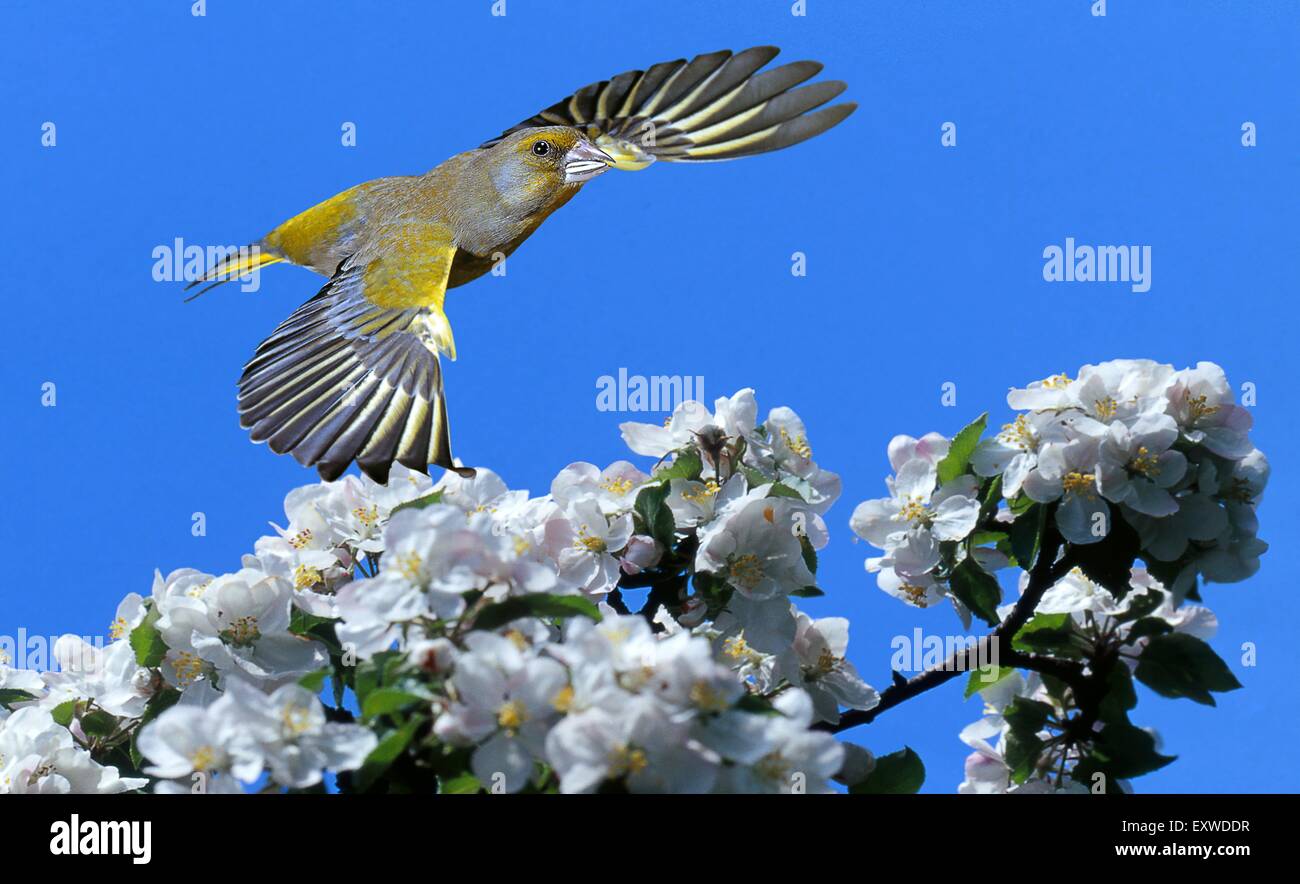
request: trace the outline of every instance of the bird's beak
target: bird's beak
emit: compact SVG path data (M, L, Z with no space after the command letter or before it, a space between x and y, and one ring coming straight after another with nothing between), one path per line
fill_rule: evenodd
M601 174L614 165L614 159L584 138L567 153L564 167L566 184L585 182Z

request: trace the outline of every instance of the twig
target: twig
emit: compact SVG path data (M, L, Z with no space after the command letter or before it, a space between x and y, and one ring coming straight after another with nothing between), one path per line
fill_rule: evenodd
M843 713L838 724L820 724L818 728L836 733L873 721L881 713L934 688L965 672L975 669L981 660L995 659L1005 664L1050 674L1076 687L1083 683L1082 669L1066 662L1012 650L1011 640L1032 615L1044 593L1074 566L1070 553L1056 561L1063 541L1050 519L1045 529L1038 558L1031 570L1029 584L1012 611L993 631L974 644L956 652L941 664L907 680L897 680L881 693L879 704L868 710L850 710ZM987 654L990 642L998 642L996 658Z

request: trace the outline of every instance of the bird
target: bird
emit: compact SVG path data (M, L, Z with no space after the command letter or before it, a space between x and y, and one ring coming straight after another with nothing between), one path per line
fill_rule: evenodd
M703 163L741 158L789 147L827 131L855 111L856 102L828 104L847 88L841 80L812 82L824 65L814 61L796 61L763 70L780 50L762 45L734 53L724 50L660 63L592 83L475 148L459 153L422 175L385 177L358 184L284 221L256 242L217 261L187 287L208 283L193 298L219 284L279 262L307 268L329 279L317 294L292 313L257 348L238 381L238 414L251 439L318 471L323 481L337 480L353 461L372 480L385 485L394 462L427 475L430 464L471 477L475 471L452 458L441 356L456 360L456 346L444 307L446 292L488 273L589 182L609 170L638 171L658 162Z

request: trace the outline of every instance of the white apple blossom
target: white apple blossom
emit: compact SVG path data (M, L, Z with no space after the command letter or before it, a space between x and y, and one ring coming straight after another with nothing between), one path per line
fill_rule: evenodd
M117 767L98 764L89 751L75 743L71 731L56 723L48 708L28 706L17 710L0 721L0 794L108 794L137 790L148 784L146 778L120 777Z
M535 761L543 757L544 745L550 725L565 707L568 679L564 667L554 660L538 656L508 638L489 633L472 633L467 639L468 651L457 658L452 681L455 699L435 723L435 734L452 745L476 745L471 762L476 777L489 787L499 783L510 793L522 789L531 775Z
M855 667L846 658L849 622L845 618L831 617L814 620L800 611L796 616L796 633L790 653L782 655L777 671L792 684L802 686L812 699L816 720L838 723L840 707L863 710L874 708L879 702L879 694L861 679Z

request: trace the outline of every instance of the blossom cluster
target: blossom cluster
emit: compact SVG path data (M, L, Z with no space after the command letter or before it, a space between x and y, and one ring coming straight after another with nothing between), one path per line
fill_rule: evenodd
M131 593L119 603L106 646L66 635L54 645L55 672L16 670L0 655L0 792L490 791L495 792L822 792L837 781L855 791L915 791L925 771L910 748L878 758L832 733L867 719L883 700L848 660L848 620L810 617L797 600L818 595L817 558L830 539L824 516L841 494L840 478L816 464L803 421L789 408L774 408L761 420L752 390L713 403L683 402L663 424L623 423L622 438L647 462L567 465L540 497L511 487L489 469L437 479L395 465L385 486L359 475L297 488L285 497L285 519L228 573L157 572L148 595ZM954 436L896 436L889 445L888 497L860 503L849 525L884 553L866 561L883 590L918 608L949 600L962 618L1017 626L990 639L1012 659L967 686L984 696L985 716L961 735L974 750L960 792L1112 790L1167 763L1154 735L1129 721L1135 679L1162 695L1206 702L1241 685L1206 643L1217 623L1197 601L1200 583L1242 580L1259 566L1256 507L1268 478L1268 462L1249 440L1250 418L1212 363L1181 371L1149 361L1119 360L1011 390L1007 402L1022 413L988 439L983 416ZM1021 603L1003 605L999 569L1019 568Z
M1134 549L1180 598L1194 595L1199 580L1234 583L1253 575L1267 546L1257 536L1256 509L1269 476L1268 461L1249 439L1252 417L1237 402L1220 366L1205 361L1183 371L1148 360L1116 360L1082 367L1073 379L1064 373L1010 391L1007 404L1020 412L994 436L982 439L983 420L950 440L937 434L895 437L888 447L894 475L887 479L889 497L859 504L850 523L857 534L885 552L866 562L882 590L922 608L949 597L964 616L969 603L952 583L953 569L970 556L988 574L1018 561L1006 539L1016 535L1012 523L1030 520L1050 504L1056 529L1067 543L1081 546L1102 543L1119 531L1135 536Z
M993 683L978 689L984 705L982 718L963 729L959 737L974 750L965 762L965 779L957 789L962 794L1089 792L1094 784L1075 774L1093 734L1105 740L1107 727L1149 743L1145 764L1154 769L1173 759L1159 755L1160 739L1154 731L1132 729L1125 716L1097 715L1087 734L1071 739L1068 723L1072 712L1078 712L1078 697L1070 686L1048 675L1008 670ZM1160 677L1144 671L1143 657L1154 640L1199 648L1203 660L1218 671L1215 690L1231 689L1236 683L1202 642L1216 634L1218 618L1205 606L1182 604L1143 568L1133 568L1130 580L1131 592L1121 601L1077 570L1068 573L1045 593L1024 636L1037 650L1052 651L1062 657L1086 657L1094 667L1099 659L1124 668L1109 676L1121 686L1120 696L1131 692L1130 678L1133 674L1164 693ZM1148 666L1162 653L1162 644L1146 660ZM1132 791L1127 781L1118 782L1120 790ZM1160 636L1178 636L1187 641L1164 639Z
M752 390L714 404L682 403L664 425L624 424L623 435L634 452L657 459L648 473L623 460L604 468L577 462L560 471L543 497L511 489L489 469L468 478L449 472L437 482L396 465L385 487L358 475L298 488L285 498L286 524L258 541L234 572L214 576L187 568L156 576L149 596L131 594L118 606L110 644L100 649L69 637L56 648L59 672L0 675L8 700L0 714L0 789L60 791L242 791L252 788L320 789L336 773L340 786L364 791L405 763L431 772L441 790L824 791L835 775L865 777L872 757L812 725L838 721L841 708L868 709L880 699L846 659L847 620L809 618L792 599L816 594L816 555L829 538L822 516L840 494L839 478L813 462L804 426L794 411L778 407L759 423ZM327 682L334 688L335 707L320 701ZM644 592L639 614L627 603Z

